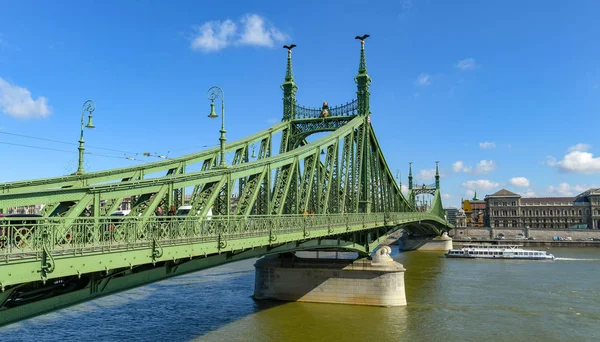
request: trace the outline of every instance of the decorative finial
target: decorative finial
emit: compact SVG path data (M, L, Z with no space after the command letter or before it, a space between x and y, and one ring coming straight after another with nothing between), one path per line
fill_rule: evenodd
M409 178L408 176L409 182L409 189L410 191L413 187L413 183L412 168L412 162L409 162Z
M361 51L359 67L359 74L366 74L367 72L366 60L364 48L365 40L366 39L371 36L369 34L365 34L361 36L356 36L355 39L357 39L361 41Z
M293 81L292 60L291 59L292 49L297 46L296 44L291 44L290 46L286 45L282 46L288 50L288 55L286 72L285 79L286 82L293 82Z
M282 47L288 49L288 54L289 52L291 55L291 50L298 45L295 44L290 44L292 45L287 46L289 45L285 45Z
M440 189L440 182L439 165L438 167L439 161L436 161L436 168L435 181L436 189Z

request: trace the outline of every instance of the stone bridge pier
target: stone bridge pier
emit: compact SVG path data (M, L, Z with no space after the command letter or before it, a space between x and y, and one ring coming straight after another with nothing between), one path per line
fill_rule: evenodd
M373 258L346 259L306 258L299 257L294 254L282 254L269 256L259 259L256 263L254 298L258 300L267 299L308 302L380 306L388 307L395 306L406 306L404 274L405 270L403 265L393 260L390 256L391 249L387 246L381 246L376 252Z

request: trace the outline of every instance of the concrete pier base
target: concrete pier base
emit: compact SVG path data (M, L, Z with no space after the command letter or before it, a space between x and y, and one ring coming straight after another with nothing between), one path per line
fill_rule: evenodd
M406 302L404 278L404 267L389 257L390 248L385 245L373 260L363 259L354 260L334 259L310 259L298 258L293 255L284 255L264 257L256 262L254 299L271 299L287 301L383 306L406 306Z
M399 240L398 244L400 250L405 251L415 250L426 251L447 251L453 248L452 240L445 232L444 235L438 237L426 239L426 238L403 238Z

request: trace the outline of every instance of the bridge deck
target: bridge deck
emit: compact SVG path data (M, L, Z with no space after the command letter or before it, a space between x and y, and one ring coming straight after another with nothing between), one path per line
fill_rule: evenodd
M443 219L428 213L388 213L325 215L286 215L278 217L223 217L215 216L210 218L156 217L149 220L134 218L119 225L111 221L115 217L93 218L77 218L66 224L64 218L44 218L30 227L3 225L3 231L7 233L0 248L0 283L2 287L30 281L35 281L164 261L273 245L290 242L300 242L317 238L422 221L444 224ZM339 248L352 249L364 252L364 246L350 246L341 244Z

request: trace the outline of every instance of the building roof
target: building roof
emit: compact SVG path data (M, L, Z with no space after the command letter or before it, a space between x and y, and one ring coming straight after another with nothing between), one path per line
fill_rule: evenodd
M522 204L539 203L543 204L546 203L566 202L571 203L577 198L573 197L532 197L530 198L522 198L521 201Z
M486 195L486 199L488 197L521 197L520 195L512 192L505 189L502 189L490 195Z
M600 195L600 188L591 188L580 194L575 197L577 198L584 197L592 195Z

